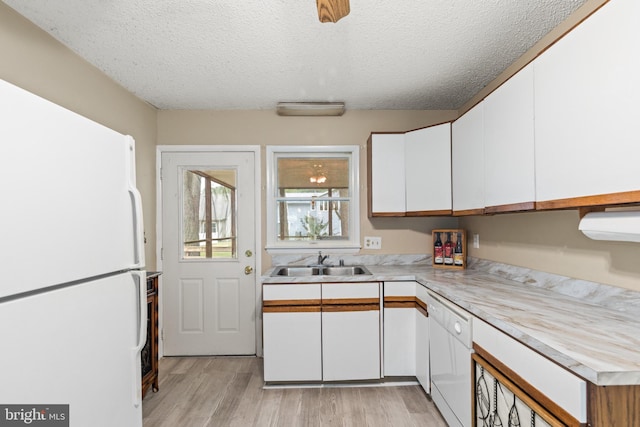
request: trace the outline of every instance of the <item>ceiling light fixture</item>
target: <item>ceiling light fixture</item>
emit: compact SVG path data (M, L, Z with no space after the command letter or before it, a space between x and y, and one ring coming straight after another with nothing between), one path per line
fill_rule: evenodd
M277 114L281 116L340 116L344 114L345 110L345 104L342 102L279 102L277 105Z
M350 13L350 7L349 0L316 0L319 20L323 23L330 22L334 23L346 16Z

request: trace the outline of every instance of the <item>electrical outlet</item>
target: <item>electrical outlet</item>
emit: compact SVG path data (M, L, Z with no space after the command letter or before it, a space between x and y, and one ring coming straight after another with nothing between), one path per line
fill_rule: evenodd
M364 248L367 249L377 250L381 249L381 237L373 237L365 236L364 241Z
M473 248L480 248L480 245L479 234L473 234Z

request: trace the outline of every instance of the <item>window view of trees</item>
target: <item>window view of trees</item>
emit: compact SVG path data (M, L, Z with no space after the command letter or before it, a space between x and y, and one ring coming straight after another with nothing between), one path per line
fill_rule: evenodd
M183 176L183 234L184 250L183 257L188 258L232 258L236 256L235 220L235 172L227 170L213 171L185 170Z
M349 239L349 159L344 157L311 158L307 157L280 157L278 161L278 188L279 196L277 200L278 217L277 238L281 241L303 241L323 239Z

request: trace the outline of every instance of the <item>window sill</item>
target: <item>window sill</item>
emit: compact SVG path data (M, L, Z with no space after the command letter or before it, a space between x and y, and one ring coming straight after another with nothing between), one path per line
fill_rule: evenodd
M327 242L323 244L319 242L316 244L311 244L303 246L266 246L266 250L268 254L275 255L300 254L314 254L320 251L329 251L334 254L354 254L359 252L361 248L360 246L354 246L350 245L340 246L332 245Z

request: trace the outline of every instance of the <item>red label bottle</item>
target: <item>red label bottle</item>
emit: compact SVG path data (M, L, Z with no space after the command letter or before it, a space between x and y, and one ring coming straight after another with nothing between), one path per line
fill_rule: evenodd
M440 233L436 231L436 239L434 245L434 249L433 253L434 261L435 264L442 264L444 263L443 252L443 245L440 237Z
M451 239L451 234L449 231L447 234L447 239L444 244L444 264L447 265L453 265L454 260L453 259L453 255L454 245Z

